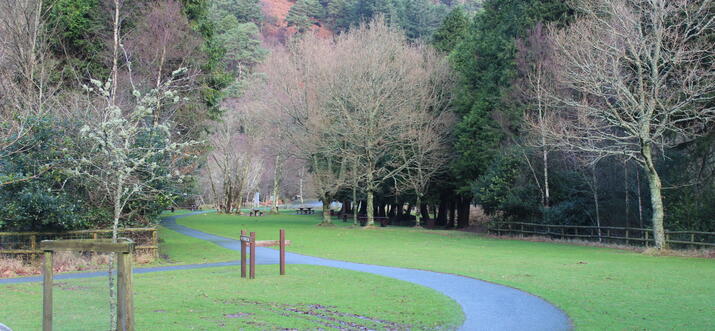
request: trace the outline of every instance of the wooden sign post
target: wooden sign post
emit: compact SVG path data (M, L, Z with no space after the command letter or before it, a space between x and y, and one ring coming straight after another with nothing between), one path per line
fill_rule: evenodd
M280 262L279 271L280 275L286 275L286 259L285 255L286 251L286 246L290 245L291 241L285 239L285 230L281 229L279 233L279 240L273 240L255 241L255 232L251 232L249 237L245 235L245 230L241 230L241 277L246 278L246 246L248 246L250 250L249 267L249 279L255 279L255 263L256 247L266 247L279 246L279 258Z
M279 255L280 265L280 275L285 275L285 248L286 244L285 237L285 231L284 229L280 229L279 234L279 247L280 251Z
M118 276L117 291L117 330L134 331L134 318L132 272L132 254L134 250L134 243L131 239L121 238L116 243L109 239L85 240L46 240L41 242L41 248L44 252L43 277L43 331L51 331L53 327L52 323L53 317L53 255L55 251L87 251L107 253L116 253L118 257L117 278Z
M256 251L256 236L255 232L251 232L250 235L250 279L255 279L255 271Z
M246 234L245 230L241 230L241 278L246 278L246 247L248 241L249 243L250 239L250 238L246 236Z

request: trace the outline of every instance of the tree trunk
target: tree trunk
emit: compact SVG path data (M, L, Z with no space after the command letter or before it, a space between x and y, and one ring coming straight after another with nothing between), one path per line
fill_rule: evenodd
M122 201L124 178L121 174L117 179L114 198L114 216L112 230L112 242L116 244L118 236L118 225L123 207ZM108 274L109 299L110 315L110 320L111 330L115 327L117 318L116 313L115 286L114 288L114 265L116 254L114 253L109 253Z
M599 199L598 192L598 185L596 173L596 169L595 164L592 169L592 179L593 189L592 187L593 193L594 203L595 207L596 221L599 242L603 241L602 240L602 235L600 217Z
M653 235L655 242L655 247L660 250L667 248L667 244L665 236L664 225L664 209L661 192L662 188L662 184L654 164L652 157L652 145L647 144L642 147L642 152L645 162L645 170L648 178L648 182L651 196L652 214Z
M243 204L243 199L242 194L240 194L237 196L238 198L236 202L236 210L237 210L236 214L241 215L242 212L241 211Z
M461 197L459 201L457 219L457 228L465 228L469 226L470 210L470 198Z
M303 174L304 170L302 170L301 175L301 177L299 183L299 191L300 197L301 207L304 207L303 189Z
M352 208L351 209L351 204L350 200L346 200L348 199L344 200L343 199L341 211L340 213L343 215L350 213Z
M397 202L393 204L391 204L390 207L389 211L387 214L387 216L394 219L397 215L398 211L397 212L398 206Z
M418 193L416 200L416 206L419 206L421 210L420 210L415 213L416 224L415 222L415 227L419 228L420 226L421 228L421 222L422 210L425 206L421 201L421 197Z
M625 203L625 227L630 227L629 209L630 205L629 200L629 193L628 172L628 165L626 161L624 161L624 189L625 195L624 193Z
M358 226L359 224L358 219L358 215L360 208L360 206L362 202L356 202L358 201L354 202L353 212L352 217L353 215L353 224L354 226Z
M548 163L548 151L546 148L546 143L543 134L542 136L542 143L544 147L542 152L543 164L544 187L544 208L549 208L550 204L550 191L549 186Z
M449 206L448 219L447 228L451 228L455 227L456 217L456 199L452 198L454 199L450 199Z
M270 213L273 214L278 214L279 212L278 208L278 204L280 189L280 179L282 174L281 171L281 167L280 153L276 157L274 171L273 191L272 193L273 197L272 205Z
M642 197L641 184L640 173L640 169L637 169L636 173L637 191L638 206L639 218L639 226L640 228L644 228L643 215L643 208Z
M445 199L441 199L438 209L438 214L436 217L437 221L437 225L442 226L446 226L447 222L448 215L448 209L449 209L447 201Z
M365 200L361 200L360 202L359 215L367 215L367 201Z
M323 196L322 213L323 211L323 221L319 224L322 225L332 225L332 219L330 215L330 204L332 199L328 193L325 193Z
M367 221L366 226L374 226L374 194L372 190L373 189L368 189L367 196Z
M426 203L418 203L418 205L420 209L418 213L415 213L421 215L421 218L425 219L423 220L428 220L430 216L428 207Z

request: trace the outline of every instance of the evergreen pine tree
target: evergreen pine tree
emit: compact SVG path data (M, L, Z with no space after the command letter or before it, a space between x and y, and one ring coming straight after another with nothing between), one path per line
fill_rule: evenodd
M466 13L462 7L455 7L445 19L439 29L433 34L433 44L437 49L446 53L451 53L458 43L462 41L467 33L469 26L469 19Z

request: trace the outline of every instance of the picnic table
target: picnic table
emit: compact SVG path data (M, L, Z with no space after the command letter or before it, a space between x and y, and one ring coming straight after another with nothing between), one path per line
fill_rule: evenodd
M253 209L249 212L249 216L263 216L264 214L261 210L257 209Z
M309 207L303 208L304 207L300 207L297 212L299 213L297 214L314 214L313 208Z

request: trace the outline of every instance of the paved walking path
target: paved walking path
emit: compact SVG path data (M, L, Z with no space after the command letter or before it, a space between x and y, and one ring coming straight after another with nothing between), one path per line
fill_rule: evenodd
M370 273L407 281L432 288L448 296L460 304L465 315L465 320L460 330L571 330L571 322L566 314L541 298L516 289L462 276L420 270L380 266L331 260L287 252L286 257L288 264L302 264L326 266ZM240 241L205 233L175 223L177 218L203 213L198 212L165 218L163 223L165 227L189 236L209 241L223 247L234 250L240 250ZM233 262L135 269L134 273L143 273L238 265L238 261ZM278 255L276 249L257 247L256 264L278 264ZM104 272L69 274L56 275L56 279L85 278L103 276ZM41 277L25 277L20 278L0 280L0 284L41 281Z

